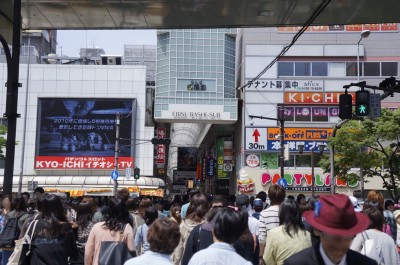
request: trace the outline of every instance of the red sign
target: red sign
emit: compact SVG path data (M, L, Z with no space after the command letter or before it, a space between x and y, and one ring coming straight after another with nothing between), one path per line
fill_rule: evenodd
M64 157L50 156L36 156L35 163L35 169L39 170L46 169L68 169L70 170L79 169L103 170L108 169L114 169L115 157L83 157L85 156L74 157L62 156ZM133 166L133 157L119 157L118 162L118 168L123 169Z
M156 163L159 164L163 164L165 163L165 159L166 149L164 144L160 144L157 146L156 159ZM160 139L166 138L166 128L157 128L157 138Z
M342 92L324 92L326 93L320 92L285 92L284 95L284 103L291 104L339 104L339 98L341 94L345 94ZM355 93L350 93L353 97L353 102L355 99Z

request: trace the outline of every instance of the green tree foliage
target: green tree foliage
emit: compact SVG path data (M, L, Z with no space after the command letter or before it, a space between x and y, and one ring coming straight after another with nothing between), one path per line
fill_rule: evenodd
M338 130L335 138L331 139L330 146L333 144L335 153L335 164L334 169L335 175L344 180L349 180L360 179L359 171L349 171L353 168L362 168L365 182L369 178L376 176L382 178L382 186L388 190L393 199L397 197L398 193L397 185L400 181L400 109L394 111L383 109L380 118L374 119L366 119L363 121L351 120ZM330 172L330 164L329 157L324 156L319 164L326 172Z
M4 148L6 144L6 140L4 136L5 135L7 131L7 127L2 125L0 125L0 158L4 158L3 146Z

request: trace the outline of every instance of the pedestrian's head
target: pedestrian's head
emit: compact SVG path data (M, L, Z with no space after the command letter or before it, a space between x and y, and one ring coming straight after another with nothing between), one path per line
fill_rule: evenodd
M289 236L293 237L293 233L296 234L299 230L304 229L304 226L302 222L302 218L300 209L299 205L296 201L288 199L285 199L280 206L279 213L279 221L280 225L283 225L286 232Z
M189 193L189 199L191 200L193 197L194 196L201 193L200 192L199 190L191 190Z
M132 212L136 212L137 211L139 206L139 202L137 198L132 198L134 199L129 199L126 203L126 204L128 211Z
M376 202L378 203L380 208L383 209L384 209L384 198L381 192L380 192L376 190L370 190L367 196L367 200L372 202Z
M214 241L216 240L222 242L229 243L227 244L232 244L237 241L244 232L248 225L248 215L247 211L240 209L242 208L229 206L227 207L218 209L212 221Z
M108 205L107 210L104 216L105 222L104 226L106 226L109 230L114 231L119 231L121 228L121 224L125 224L129 222L129 213L124 202L117 198L110 198L108 202Z
M141 214L143 216L146 209L149 207L153 206L153 204L151 200L152 199L146 198L144 198L140 201L139 206L139 214Z
M76 206L76 211L77 215L76 219L77 223L83 227L87 227L85 226L92 220L94 212L93 211L92 206L90 202L83 202Z
M385 210L390 210L388 211L394 212L395 208L394 201L389 199L390 200L386 200L385 203Z
M10 210L14 210L10 207L12 207L11 203L12 199L11 195L5 195L2 200L2 208L5 209Z
M271 185L268 190L268 196L271 202L271 205L280 205L284 200L286 196L285 188L284 187L280 185L274 184L275 185Z
M304 194L299 194L296 199L297 203L301 205L306 203L306 198Z
M208 208L212 209L210 208L224 207L228 206L228 201L224 198L220 196L215 196L211 202L210 203L210 207Z
M177 222L179 225L181 222L181 207L178 203L174 203L174 205L173 203L170 209L170 213L171 217L173 217Z
M155 220L149 228L147 235L147 239L150 245L150 250L153 252L170 255L178 245L180 240L180 236L179 225L175 222L167 218L162 218L164 219L159 219Z
M187 211L187 215L186 218L195 222L201 222L204 218L206 214L208 211L208 201L207 197L203 194L197 194L195 195L194 195L190 202L190 204Z
M42 219L49 223L49 227L48 231L50 235L58 235L66 232L65 226L61 224L67 224L67 218L65 212L64 204L59 196L52 194L43 194L40 200L40 210Z
M27 204L30 198L30 194L28 192L24 192L21 194L24 199Z
M370 207L364 211L364 214L367 215L370 221L370 224L369 229L376 229L380 231L382 231L383 226L384 222L384 216L383 214L378 208L374 207Z
M263 203L261 199L257 198L258 199L255 199L253 203L253 207L256 212L261 212L263 209Z
M236 200L235 203L236 207L243 208L241 209L247 210L251 210L249 209L248 209L250 201L248 196L244 194L238 194L240 195L236 196Z
M400 224L400 210L395 210L397 211L393 211L395 212L393 213L396 220L397 224Z
M264 203L265 203L267 198L267 193L265 191L261 191L256 195L256 198L262 199L260 200Z
M124 188L125 189L121 189L117 191L116 197L122 201L124 202L128 201L129 197L129 193L128 189Z
M158 210L153 207L149 207L145 210L144 215L144 220L147 226L150 226L158 217Z
M319 200L315 205L314 211L306 211L303 215L306 220L314 229L314 234L320 237L320 241L326 253L334 263L339 263L348 250L355 235L367 229L370 223L368 217L362 213L356 212L348 196L341 194L337 194L330 196L320 196Z
M37 187L34 191L34 197L39 200L43 195L45 192L43 188L41 187Z
M27 209L27 207L24 198L21 196L14 196L12 199L11 205L11 209L16 210L18 212L26 211Z

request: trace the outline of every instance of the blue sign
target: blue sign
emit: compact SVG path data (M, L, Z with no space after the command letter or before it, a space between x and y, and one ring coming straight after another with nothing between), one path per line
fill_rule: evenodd
M287 187L287 183L286 179L282 178L280 178L277 183L279 185L284 187L285 189Z
M207 157L206 160L206 178L209 179L214 177L214 173L215 161L213 158L214 157Z
M325 145L325 150L327 150L328 141L319 141L311 140L291 141L286 141L285 139L284 143L285 145L287 144L290 152L299 152L299 149L298 145L300 144L304 145L304 147L303 151L306 152L310 152L313 148L317 153L318 151L318 145L323 144L321 145ZM278 140L273 141L269 140L267 142L267 146L266 150L271 151L280 151L280 141Z
M117 180L119 176L119 175L118 171L115 170L111 172L111 177L113 180Z

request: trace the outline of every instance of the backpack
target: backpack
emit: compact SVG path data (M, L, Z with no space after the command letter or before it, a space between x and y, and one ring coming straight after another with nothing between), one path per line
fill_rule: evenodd
M375 260L378 264L378 265L383 264L382 251L381 246L378 245L374 239L368 237L368 236L367 232L362 232L361 234L363 238L363 245L360 253L370 258Z
M18 223L19 219L23 216L27 214L28 213L26 213L22 215L17 217L13 217L11 218L5 223L4 228L0 234L0 248L11 248L15 247L15 240L18 240L21 232Z

